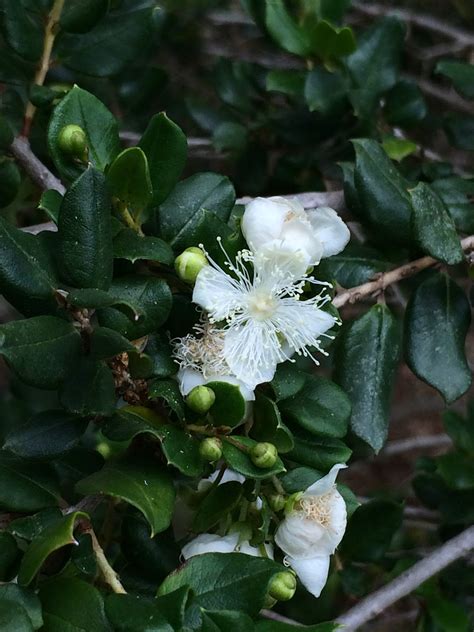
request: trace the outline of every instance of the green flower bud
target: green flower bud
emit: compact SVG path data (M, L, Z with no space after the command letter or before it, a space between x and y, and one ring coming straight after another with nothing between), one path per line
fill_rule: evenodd
M253 463L259 468L266 469L273 467L277 461L278 455L277 448L272 443L266 442L261 442L252 447L250 451L250 456Z
M186 403L190 409L199 414L206 414L215 402L215 394L213 390L207 386L201 385L202 386L197 386L190 391L186 398Z
M59 149L65 153L78 158L83 159L87 151L87 138L84 130L79 125L71 124L63 127L59 133L58 142Z
M286 495L279 493L274 493L266 497L268 501L270 507L273 511L278 512L284 509L287 499Z
M199 248L193 247L189 247L180 255L175 259L175 270L180 279L187 283L194 284L199 273L208 263L207 259L203 251Z
M267 594L264 601L263 606L266 609L270 609L278 602L268 594Z
M201 443L199 449L201 455L203 459L207 461L212 462L219 460L222 456L222 444L220 440L216 437L206 437Z
M269 596L278 601L288 601L294 596L296 589L297 583L295 575L290 571L283 571L276 574L271 581L269 588Z

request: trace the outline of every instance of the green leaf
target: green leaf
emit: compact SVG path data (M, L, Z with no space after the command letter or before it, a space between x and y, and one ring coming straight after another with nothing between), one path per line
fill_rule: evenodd
M145 352L150 359L152 365L151 372L151 376L164 378L165 377L170 377L176 373L176 364L173 359L171 345L164 335L151 335L148 339L147 345L145 348Z
M129 503L141 511L150 524L152 536L168 528L170 524L173 510L175 494L171 477L166 471L160 470L158 462L148 461L142 459L138 462L129 459L107 463L103 469L80 481L76 487L78 492L85 495L94 494L104 494L119 498Z
M454 452L439 456L436 460L437 470L449 486L455 489L474 489L474 464L473 459L469 456Z
M308 56L311 51L311 46L310 39L307 32L300 26L299 26L288 12L283 1L284 0L265 0L266 10L265 21L267 29L275 41L284 49L288 52L304 57Z
M337 27L325 20L321 20L315 21L310 17L304 25L309 35L309 40L311 52L323 60L328 61L332 59L346 56L354 52L356 48L356 41L352 29L346 26L342 27Z
M45 623L44 632L113 632L105 615L103 598L97 589L87 583L76 578L60 577L41 584L39 595L42 604Z
M113 242L114 257L120 259L125 259L134 263L138 260L144 260L155 261L168 265L172 265L174 258L173 252L170 246L164 241L156 237L138 235L133 229L124 229L118 233Z
M4 448L21 457L29 458L50 459L70 450L79 442L87 427L87 421L63 410L49 410L37 414L11 432L7 437Z
M185 417L185 411L183 398L180 392L178 383L174 380L170 379L162 380L159 379L152 382L149 387L148 395L150 399L154 399L158 398L164 400L169 408L175 413L180 421L184 421Z
M37 61L41 55L42 49L43 32L42 23L45 16L44 7L42 12L33 6L26 0L4 0L2 4L3 14L3 28L7 42L16 53L21 57L29 61Z
M61 176L69 181L73 181L83 172L83 168L78 165L68 156L63 153L58 144L58 140L61 129L67 125L74 124L78 125L84 130L87 137L88 151L88 159L94 167L101 171L105 170L112 162L120 150L117 122L110 112L98 98L75 85L56 107L51 118L48 130L48 146L53 161Z
M36 236L24 232L14 227L0 216L0 291L8 301L21 312L28 316L54 310L56 306L53 295L58 282L57 281L52 262L52 258L44 242Z
M58 521L63 515L61 511L58 507L49 507L35 514L16 519L11 522L8 527L9 532L17 538L24 540L31 541L39 536L45 529L47 527ZM48 473L51 477L51 472Z
M96 327L90 337L90 353L91 359L99 360L103 360L111 358L121 353L135 351L135 347L125 338L117 332L115 330L104 327Z
M445 131L452 145L457 148L469 151L474 151L474 117L470 116L462 116L450 115L445 121Z
M352 453L345 443L337 439L321 437L315 437L314 435L302 430L295 430L294 435L294 439L295 445L294 449L287 454L288 459L297 463L323 471L327 471L334 465L338 463L344 463L348 461Z
M224 222L228 222L235 200L235 191L228 178L212 173L203 173L194 175L179 183L161 206L159 210L159 224L162 237L178 251L190 246L196 245L195 234L201 223L205 214L212 214Z
M437 628L446 632L468 632L470 625L470 621L469 616L465 609L457 602L442 598L438 593L431 598L427 598L427 609Z
M381 449L385 442L388 430L389 410L393 383L398 362L400 343L400 329L395 318L386 306L376 305L362 316L345 327L339 339L336 361L336 379L348 395L352 404L351 427L357 436L363 439L377 452Z
M286 363L279 364L271 384L277 400L278 401L292 397L301 391L306 381L307 374L295 367L293 363L289 362L284 362Z
M26 610L19 604L9 600L5 601L0 598L0 627L3 632L31 632L34 630L33 626Z
M111 370L106 364L86 358L76 366L73 372L62 383L59 396L61 404L70 412L85 416L108 416L114 413L116 401L114 377Z
M474 408L472 404L470 404L468 410L468 416L465 418L453 410L448 410L443 413L443 422L446 432L451 438L456 447L461 451L463 451L469 454L474 454Z
M306 73L298 70L284 70L276 69L269 72L266 77L266 90L279 92L294 97L302 97L305 87Z
M120 306L124 311L127 310L131 318L139 318L142 314L137 310L136 306L125 298L111 295L109 292L95 288L85 288L83 289L73 289L67 293L67 302L71 305L75 307L90 309L100 309L115 306Z
M0 581L2 582L10 580L16 575L16 562L21 554L14 537L10 533L2 531L0 534ZM4 598L1 589L0 591L0 602L2 602Z
M294 448L294 443L291 432L282 421L280 412L275 402L261 393L257 392L255 404L253 410L253 423L250 433L252 438L260 442L269 442L274 444L280 453L284 453L289 451Z
M406 361L412 371L421 379L437 389L448 403L453 402L467 391L471 383L471 374L464 350L465 340L471 319L469 303L463 291L450 277L440 274L434 274L416 287L407 307L405 317L405 335L404 340Z
M392 161L393 160L400 162L417 151L418 149L418 145L408 139L398 138L394 136L386 136L382 142L382 147Z
M425 183L421 182L413 189L409 190L412 202L413 213L412 217L414 237L426 253L443 262L452 265L459 263L464 260L464 255L454 223L445 207L443 202L433 189Z
M242 498L243 488L241 484L235 481L225 483L221 484L211 489L209 493L204 498L200 504L193 520L192 529L195 532L207 532L221 520L224 518L238 505Z
M18 575L18 583L21 585L27 585L31 583L45 561L50 554L59 549L67 545L75 543L73 532L75 527L76 521L80 519L85 519L89 516L82 512L76 511L63 517L48 527L36 538L31 543L25 552L24 556L21 563Z
M212 138L213 145L218 152L227 151L240 152L244 150L248 142L248 132L246 127L239 123L231 121L224 121L214 130Z
M236 442L242 445L242 449L231 443L224 438L223 443L223 456L229 467L248 478L254 479L258 480L268 478L285 470L283 463L279 457L272 468L264 469L255 466L246 451L253 447L257 442L249 438L240 436L235 436L231 438Z
M183 627L183 616L178 608L183 609L188 596L188 591L180 591L176 596L177 613L169 618L163 604L170 601L174 594L161 598L150 599L139 595L121 595L113 594L108 597L105 604L107 617L117 632L172 632ZM179 628L172 625L177 614Z
M390 546L393 537L402 524L403 514L403 509L400 504L389 500L373 500L359 507L350 520L341 547L343 554L353 560L361 562L374 562L380 560Z
M160 418L153 414L151 410L138 407L123 407L114 417L102 427L102 432L108 439L119 442L128 441L141 434L148 434L154 436L161 442L163 451L168 463L176 467L185 475L196 477L202 473L202 462L199 452L199 444L192 436L177 426L170 424L164 424Z
M57 224L61 205L63 197L57 190L51 189L45 191L41 196L40 201L38 205L38 209L42 210L46 213L50 220Z
M448 210L458 230L462 232L470 233L474 232L474 206L473 202L474 196L474 180L460 177L449 177L436 180L431 185L436 192L442 199Z
M346 395L336 384L322 377L308 375L303 388L294 396L281 402L278 407L290 420L314 434L337 438L341 438L345 436L351 411L350 401Z
M376 141L365 139L353 141L356 154L354 181L358 198L360 211L363 219L372 225L373 229L385 236L403 243L409 240L410 232L411 208L410 198L407 192L407 183L393 165L384 151Z
M152 117L140 141L140 146L146 155L148 161L153 192L153 202L157 205L165 201L178 182L185 165L187 156L187 138L179 127L167 117L166 113L162 112Z
M107 191L105 177L97 170L89 167L73 184L65 194L61 207L58 222L60 268L62 277L74 287L108 289L112 280L113 268L113 255L110 200Z
M147 158L143 150L138 147L134 147L123 150L115 159L107 172L107 180L112 197L118 200L131 214L134 219L139 223L143 222L142 214L151 201L153 196L153 189L149 171Z
M235 611L208 611L202 610L202 620L203 624L201 628L202 632L228 632L230 629L233 632L254 632L254 623L248 615Z
M398 77L401 52L403 48L405 33L405 28L399 20L393 17L386 17L376 23L359 37L357 48L347 60L347 67L355 87L352 91L351 98L357 116L364 119L369 118L377 106L380 96L394 86Z
M307 74L304 90L304 96L310 111L316 111L325 116L329 115L343 104L347 96L348 86L347 80L339 72L331 72L322 67L317 67Z
M212 389L215 395L215 401L209 412L212 418L213 424L217 426L225 426L233 428L239 425L244 419L246 412L246 403L238 386L229 383L216 380L205 385Z
M385 107L387 120L391 126L397 126L412 127L424 119L428 113L428 108L422 92L415 81L401 80L386 94L386 103Z
M65 376L74 364L80 351L81 341L78 331L71 323L51 316L39 316L25 320L14 321L0 326L0 354L4 356L10 366L25 383L40 388L55 388Z
M152 276L135 275L116 278L109 289L109 293L133 306L136 314L141 316L133 320L121 310L114 308L101 309L97 314L101 325L117 331L122 335L131 340L135 340L155 331L165 322L171 309L172 295L166 282L162 279Z
M67 0L67 1L61 13L60 24L62 30L69 33L85 33L95 26L96 23L106 14L108 7L108 0Z
M3 603L11 603L12 605L21 606L26 612L31 623L31 629L36 630L40 629L43 625L43 621L41 609L41 604L37 596L34 592L21 587L16 584L11 583L9 584L0 585L0 601ZM20 629L14 629L14 632L20 632Z
M318 624L307 626L302 626L284 623L277 621L264 620L258 622L255 629L255 632L292 632L300 630L303 632L335 632L340 629L339 625L331 622Z
M21 175L16 164L10 160L0 155L0 208L4 208L10 205L16 198L20 188L21 180Z
M456 90L462 95L470 99L474 99L474 64L453 60L442 60L437 64L435 72L451 79Z
M364 283L372 279L379 273L388 271L394 265L390 262L383 258L382 254L373 248L356 244L350 244L339 254L323 259L318 266L318 278L326 279L329 281L336 280L339 285L345 288L355 287Z
M251 616L256 615L263 606L268 587L274 575L282 570L282 566L270 560L236 553L213 553L194 556L176 571L167 577L159 589L158 594L165 595L183 586L189 586L194 593L196 603L201 607L212 610L239 610Z

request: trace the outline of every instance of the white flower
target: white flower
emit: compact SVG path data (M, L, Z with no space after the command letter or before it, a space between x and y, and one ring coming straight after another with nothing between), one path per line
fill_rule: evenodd
M346 225L335 211L328 207L321 207L307 211L303 207L296 199L290 200L280 197L256 198L247 205L242 220L242 232L252 252L264 252L270 253L277 259L283 251L298 252L303 253L306 267L318 264L321 259L341 252L347 244L350 238L350 232Z
M333 466L329 473L308 488L296 501L294 508L285 518L278 528L275 535L275 542L286 553L285 562L293 568L306 588L315 596L319 596L326 582L329 568L329 558L341 541L346 528L347 517L345 501L336 489L335 480L339 470L347 466L338 464Z
M225 471L218 484L219 485L229 482L237 482L243 484L246 480L243 475L229 468L228 467ZM200 480L198 484L198 490L199 492L203 491L215 481L220 474L219 470L215 470L209 477Z
M185 560L199 554L218 552L223 553L238 552L257 557L262 557L262 551L257 547L251 546L248 540L240 541L240 534L236 532L225 536L220 536L215 534L205 533L199 535L182 548L182 554ZM273 547L269 544L265 543L266 556L273 560Z
M192 300L206 310L211 324L225 320L224 331L223 357L233 375L253 390L260 383L272 381L277 364L291 358L294 353L310 357L317 363L309 348L320 350L320 339L336 322L332 316L319 308L331 299L319 295L306 300L300 300L307 282L318 284L314 279L301 272L301 262L306 256L301 252L288 252L276 261L262 253L254 255L248 251L239 251L234 265L227 257L228 274L210 259L210 265L202 269L197 278ZM299 275L295 277L295 260L300 268ZM248 270L248 263L253 263L253 275Z

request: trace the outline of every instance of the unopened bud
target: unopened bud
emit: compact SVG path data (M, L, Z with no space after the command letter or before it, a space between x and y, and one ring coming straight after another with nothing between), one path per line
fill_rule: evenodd
M206 437L200 444L199 450L202 457L204 459L207 461L212 462L219 460L222 456L222 444L220 440L216 437Z
M278 601L288 601L294 596L297 585L296 576L290 571L283 571L276 574L273 578L270 584L268 593L270 597Z
M202 386L197 386L190 391L186 398L186 403L190 409L199 414L206 414L215 402L215 394L213 390L207 386L201 385Z
M272 443L266 442L261 442L253 446L250 451L250 456L253 463L259 468L266 469L273 467L277 461L278 455L277 448Z
M59 147L63 152L82 159L86 153L87 149L87 137L84 130L80 126L73 124L64 126L59 133L58 142Z
M270 507L274 512L278 512L284 509L287 500L286 496L280 493L273 493L267 497L268 502Z
M199 273L208 263L207 259L204 253L200 248L194 247L189 247L178 256L175 261L175 270L181 280L191 284L195 283L197 277Z

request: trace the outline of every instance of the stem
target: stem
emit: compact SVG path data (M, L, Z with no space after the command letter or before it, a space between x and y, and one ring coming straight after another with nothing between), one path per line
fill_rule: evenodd
M10 151L33 182L41 189L45 190L52 189L58 191L62 196L66 189L62 184L35 155L31 149L28 140L24 138L19 137L14 139L10 147ZM51 221L53 227L54 225Z
M117 209L122 218L127 226L136 232L141 236L144 236L143 232L139 224L135 220L132 216L126 205L120 202L117 205Z
M350 632L358 629L365 623L375 617L398 600L406 596L427 580L435 575L453 562L463 557L474 548L474 526L472 526L444 544L424 559L418 562L387 585L374 592L336 620L343 628L344 632Z
M226 436L222 436L222 440L227 442L234 446L241 451L246 454L250 452L249 448L232 437Z
M55 0L52 8L48 16L45 29L43 48L39 66L36 72L34 80L34 85L42 86L50 67L51 56L53 47L57 32L57 27L63 8L65 0ZM29 135L33 119L37 108L30 102L28 102L25 113L25 118L22 136L28 137Z
M94 552L98 566L105 581L116 594L127 594L119 579L118 575L108 561L101 546L98 541L92 526L85 531L90 535Z
M271 479L274 487L279 494L282 494L286 496L286 492L281 483L276 475L273 475Z

